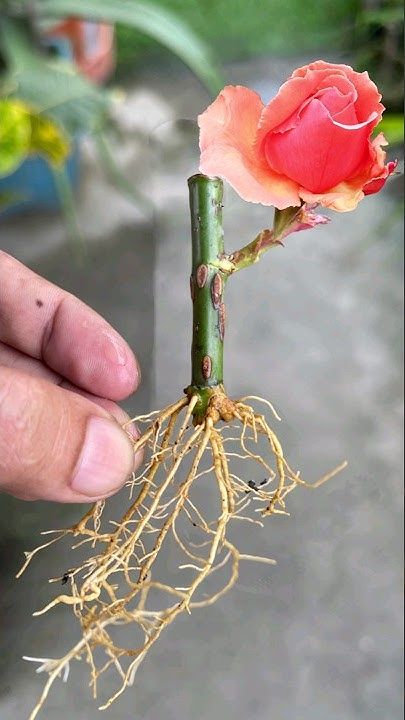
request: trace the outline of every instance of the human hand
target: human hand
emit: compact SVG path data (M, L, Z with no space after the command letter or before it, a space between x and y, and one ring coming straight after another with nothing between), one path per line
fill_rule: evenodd
M35 274L9 255L0 250L0 489L26 501L40 499L61 502L88 502L109 496L119 489L140 461L140 455L134 456L130 439L120 426L129 418L114 402L123 399L137 389L140 377L138 364L128 345L104 319L78 299Z

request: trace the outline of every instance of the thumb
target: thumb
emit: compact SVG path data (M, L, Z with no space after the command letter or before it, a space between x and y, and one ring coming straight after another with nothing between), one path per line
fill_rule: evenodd
M134 469L134 456L131 441L115 420L103 409L86 398L18 370L0 367L0 489L26 500L40 499L61 502L88 502L111 495L123 485Z

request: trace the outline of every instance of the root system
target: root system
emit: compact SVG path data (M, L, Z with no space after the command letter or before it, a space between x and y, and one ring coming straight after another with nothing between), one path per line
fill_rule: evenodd
M38 659L39 669L49 675L38 703L29 719L36 718L58 676L66 680L72 660L82 659L88 663L93 694L97 698L99 678L111 668L117 672L117 690L99 709L107 709L128 686L132 685L139 665L165 629L182 613L189 613L212 604L232 588L237 581L240 563L247 561L273 564L273 559L245 554L234 544L232 528L243 521L260 526L269 515L286 513L286 496L298 486L317 487L344 467L345 463L310 486L287 463L280 443L268 420L269 413L278 418L269 401L254 397L230 400L221 388L211 397L205 417L196 423L194 410L199 398L192 393L166 408L134 420L146 428L134 445L134 451L144 450L145 460L142 472L127 483L129 507L119 520L108 518L108 504L97 502L72 528L48 532L51 537L40 547L28 553L20 576L37 553L63 538L73 538L73 550L80 548L80 561L60 577L50 581L62 583L63 592L35 615L44 614L61 603L68 606L81 626L82 637L63 657L56 659ZM170 574L169 556L176 571ZM264 412L253 409L260 405Z

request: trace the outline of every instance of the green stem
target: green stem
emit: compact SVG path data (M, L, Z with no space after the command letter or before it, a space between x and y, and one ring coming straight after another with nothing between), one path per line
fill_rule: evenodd
M302 207L290 207L282 211L275 209L273 229L264 229L248 244L236 251L228 255L224 254L216 263L216 267L221 271L229 276L240 270L248 267L258 262L266 251L283 243L284 238L292 232L296 223L299 219L302 213Z
M223 182L218 178L211 178L198 174L188 178L190 204L192 248L192 271L190 282L193 312L192 363L192 373L191 386L186 390L190 394L197 394L200 399L194 415L203 415L212 392L223 383L223 352L225 309L223 298L223 293L227 275L216 266L224 253L222 216Z

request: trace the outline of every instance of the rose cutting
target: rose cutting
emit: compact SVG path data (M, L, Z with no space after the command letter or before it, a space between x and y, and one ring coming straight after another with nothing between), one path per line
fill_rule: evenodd
M287 515L287 497L294 489L310 485L288 463L269 417L279 418L269 401L255 395L231 399L224 388L223 357L226 328L225 288L236 273L256 263L269 248L278 246L291 234L325 224L328 220L314 210L319 205L342 211L352 210L364 196L379 192L397 163L385 163L385 138L381 133L371 138L384 110L379 91L366 73L355 72L351 67L318 61L295 71L267 107L253 90L239 86L227 86L199 118L201 155L200 172L188 179L191 222L191 261L190 293L193 310L191 380L182 397L165 408L134 419L147 427L133 443L134 452L144 452L146 462L141 473L127 482L129 497L124 514L117 521L109 519L110 506L101 500L70 528L54 531L43 545L27 553L22 573L38 552L63 539L73 541L72 549L87 548L87 555L76 556L54 581L64 587L37 615L61 604L70 607L81 628L81 636L63 658L26 658L41 663L37 671L49 676L30 720L36 719L57 677L67 678L71 661L84 658L89 666L94 697L101 677L109 669L117 669L118 686L100 708L106 710L133 681L140 664L165 629L180 615L211 605L237 584L240 564L246 561L273 564L273 559L243 553L236 545L237 527L241 520L263 527L264 521L275 514ZM245 200L275 207L273 228L261 230L252 241L231 252L226 251L222 221L224 178ZM165 562L156 562L169 547L183 583L172 578ZM345 461L310 487L321 484L346 467ZM129 625L128 633L117 635L117 628ZM200 502L204 491L209 492L209 501Z
M238 86L226 86L215 100L199 118L201 159L200 171L208 175L217 175L228 181L244 200L283 209L304 203L318 204L340 211L353 210L364 196L379 191L396 166L395 162L385 163L386 154L383 149L387 144L382 132L372 139L373 131L380 121L384 108L379 91L366 72L360 73L345 65L336 65L319 60L294 71L273 99L265 106L258 94L249 88Z

